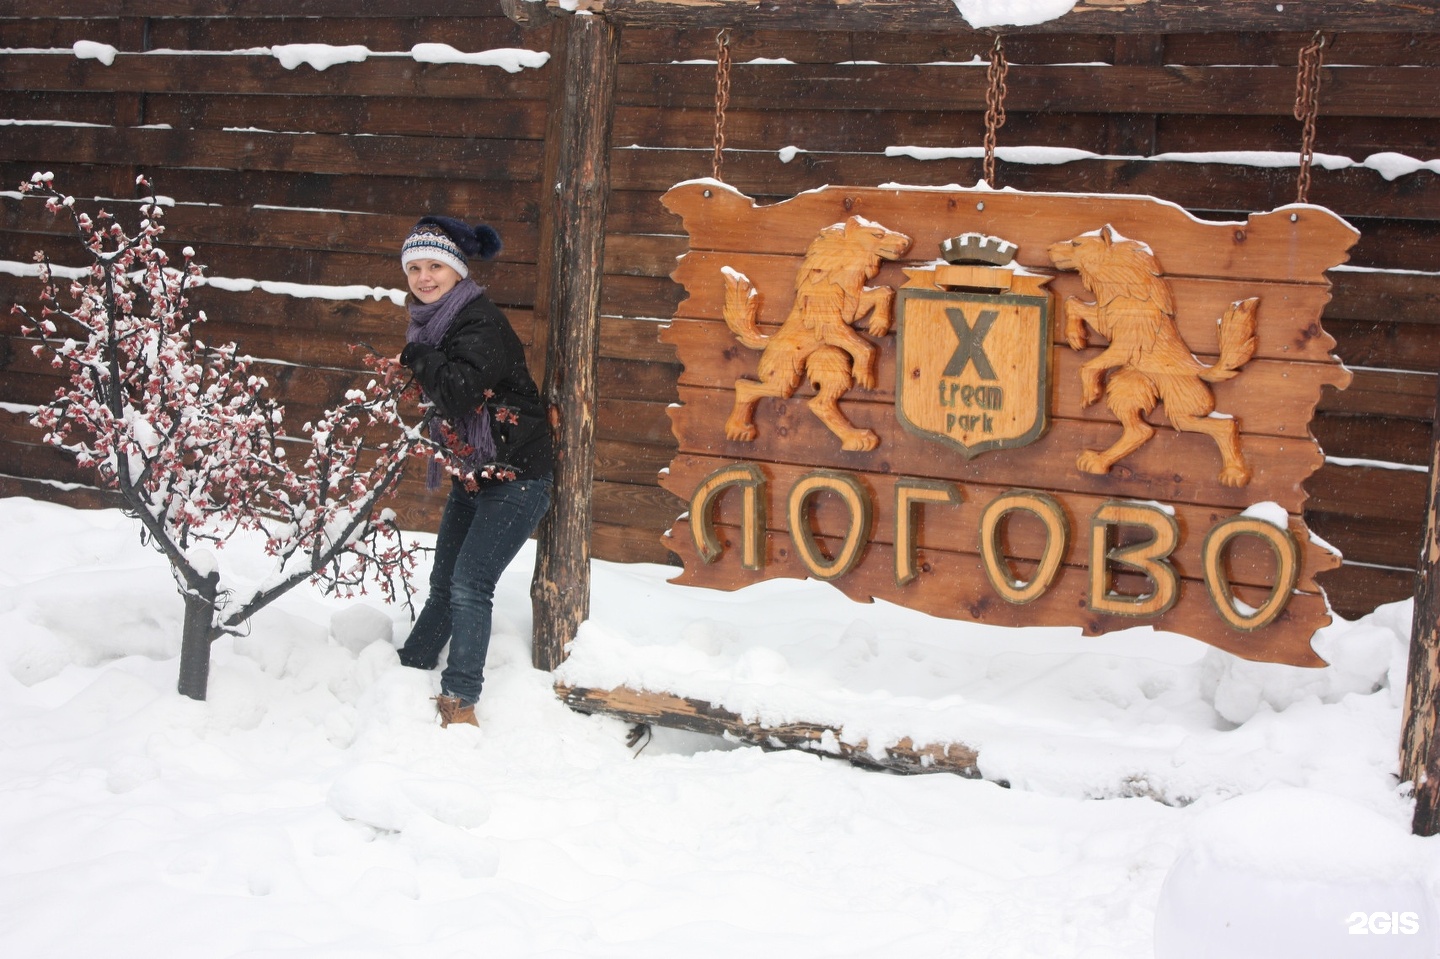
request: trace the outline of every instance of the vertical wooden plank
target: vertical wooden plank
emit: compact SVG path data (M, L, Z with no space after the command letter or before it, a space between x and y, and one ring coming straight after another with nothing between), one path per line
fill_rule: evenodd
M1416 803L1411 832L1424 836L1440 834L1440 736L1436 733L1440 720L1440 392L1438 390L1433 428L1428 505L1424 537L1417 567L1407 685L1403 713L1400 768L1401 780L1413 783Z
M551 107L560 113L557 166L553 181L543 186L554 208L549 314L550 322L544 389L557 442L554 503L540 529L532 594L534 622L532 662L538 669L552 669L564 660L566 644L571 641L589 610L591 495L593 477L600 291L603 272L604 233L609 191L609 145L618 63L618 29L601 17L577 16L565 19L562 98Z

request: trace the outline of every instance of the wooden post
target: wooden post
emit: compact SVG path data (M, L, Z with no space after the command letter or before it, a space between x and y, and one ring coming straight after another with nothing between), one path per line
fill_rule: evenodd
M535 576L531 590L534 621L532 661L537 668L551 670L564 660L566 647L589 612L591 499L593 477L599 314L605 226L609 187L609 145L618 62L618 29L600 16L575 16L564 19L564 53L555 67L563 72L562 96L551 107L559 112L555 176L542 185L553 203L547 313L551 326L547 341L544 388L557 443L554 502L539 531Z
M1422 546L1417 568L1407 686L1403 714L1400 766L1401 780L1413 783L1416 803L1411 832L1423 836L1440 834L1440 736L1436 733L1440 722L1440 387L1438 387L1433 426L1428 507Z

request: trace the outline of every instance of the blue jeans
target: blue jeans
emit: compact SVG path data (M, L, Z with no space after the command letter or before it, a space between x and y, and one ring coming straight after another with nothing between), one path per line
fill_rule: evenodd
M501 575L536 528L550 504L552 482L549 477L492 484L471 495L455 483L445 505L437 539L428 598L399 654L402 665L433 670L447 641L450 647L442 677L441 693L471 704L478 700L483 682L483 670L490 638L494 589Z

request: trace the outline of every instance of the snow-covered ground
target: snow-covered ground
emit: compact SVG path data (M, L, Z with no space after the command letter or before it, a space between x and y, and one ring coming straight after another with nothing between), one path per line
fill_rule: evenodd
M1431 904L1440 885L1440 840L1409 837L1410 808L1395 777L1409 604L1326 629L1314 644L1333 666L1317 671L1242 662L1192 640L1142 629L1091 640L1065 629L1001 630L926 617L891 605L856 605L822 583L771 581L731 595L668 585L669 568L595 563L593 610L560 677L591 687L623 682L700 697L761 720L814 719L842 727L847 741L962 740L978 748L987 781L872 773L808 754L763 751L662 729L637 753L622 722L572 713L553 696L553 677L529 666L528 549L502 581L479 728L438 728L432 715L437 676L399 667L393 650L408 626L404 610L297 590L257 617L249 635L216 643L208 702L175 694L181 606L164 563L123 516L12 498L0 505L0 955L22 957L667 957L1151 957L1159 921L1164 955L1244 956L1231 934L1257 923L1305 951L1269 945L1254 955L1433 956L1440 934Z

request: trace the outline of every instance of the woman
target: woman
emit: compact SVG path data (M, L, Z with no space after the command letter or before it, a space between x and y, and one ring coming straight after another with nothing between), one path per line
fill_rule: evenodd
M535 529L550 503L553 463L552 441L540 394L526 366L522 345L505 317L469 276L469 258L492 259L501 248L499 235L487 225L470 226L449 217L422 217L402 245L401 259L411 295L406 345L395 361L409 369L437 414L431 435L447 448L449 461L462 475L453 478L439 528L428 598L398 656L405 666L432 670L448 640L450 646L436 704L442 727L456 722L477 725L473 708L480 694L490 635L493 594L499 577ZM432 459L428 484L438 489L441 467Z

